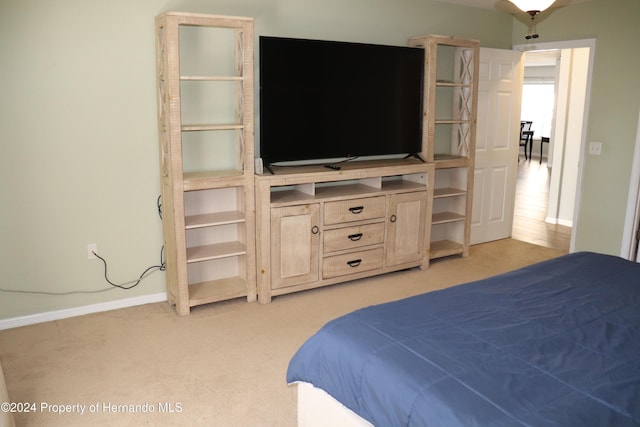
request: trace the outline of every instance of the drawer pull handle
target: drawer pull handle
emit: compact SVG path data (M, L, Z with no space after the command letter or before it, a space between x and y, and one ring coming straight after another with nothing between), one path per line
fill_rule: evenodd
M357 267L361 264L362 260L360 259L356 259L358 260L352 260L347 262L348 265L353 268Z
M393 223L395 223L397 219L396 216L397 215L392 215L390 218L390 222Z
M364 210L364 206L356 206L358 207L353 207L349 208L349 211L354 214L359 214Z
M317 234L319 233L319 229L318 226L313 226L311 230L312 234Z
M358 233L356 234L352 234L347 237L352 241L356 241L360 240L363 236L363 234L362 233Z

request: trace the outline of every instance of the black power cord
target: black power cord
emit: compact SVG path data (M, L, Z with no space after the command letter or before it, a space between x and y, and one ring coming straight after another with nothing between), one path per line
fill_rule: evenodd
M92 252L96 257L102 261L104 265L105 277L106 280L112 287L102 289L85 291L84 290L80 290L64 292L54 292L35 290L20 290L0 288L0 292L26 294L35 294L57 296L64 296L76 294L86 294L99 293L111 290L115 287L126 290L130 289L136 286L146 277L154 271L165 271L166 267L164 259L164 245L161 250L161 260L159 265L152 266L146 269L135 282L130 282L123 284L117 284L112 282L107 275L107 263L105 259L93 251Z
M159 194L157 201L157 207L159 216L161 220L163 219L162 214L162 205L161 200L162 196L160 195Z
M156 270L161 271L166 271L166 266L163 255L164 249L164 245L161 250L161 255L160 264L149 267L145 270L133 284L128 284L132 282L122 284L118 284L111 281L108 276L108 265L106 260L94 251L92 251L93 255L94 255L103 262L104 266L104 277L108 284L115 287L126 290L131 289L135 287L151 272Z
M105 259L94 251L92 251L93 255L97 258L101 260L104 266L104 274L105 280L113 287L90 291L83 291L55 292L41 291L37 290L33 291L29 290L17 290L0 288L0 292L27 294L37 294L57 296L63 296L75 294L83 294L104 292L110 290L114 287L126 290L134 288L146 277L154 271L166 271L166 263L164 259L164 245L163 245L160 252L160 264L149 267L141 274L137 280L121 284L113 283L108 277L108 265ZM162 218L162 213L161 194L157 199L157 210L161 220Z
M166 264L164 260L164 244L161 249L160 258L160 264L149 267L145 270L143 272L135 282L131 282L120 284L115 283L109 279L108 274L108 265L106 260L94 251L92 251L93 255L102 261L104 268L104 277L107 283L114 287L126 290L131 289L135 287L151 272L156 270L161 271L166 271ZM156 202L159 216L162 220L162 205L161 201L162 195L159 195Z

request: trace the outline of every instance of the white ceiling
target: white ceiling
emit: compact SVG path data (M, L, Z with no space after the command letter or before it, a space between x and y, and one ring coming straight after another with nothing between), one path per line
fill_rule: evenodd
M438 1L448 3L480 8L489 9L499 9L495 7L498 0L435 0ZM570 3L579 3L588 1L592 0L571 0Z
M495 0L435 0L437 1L454 4L457 4L466 6L483 8L488 9L494 9Z
M528 52L525 56L525 66L555 66L556 60L559 55L559 51L555 50L548 51ZM505 11L504 6L502 3L508 0L434 0L441 2L479 8ZM593 0L561 0L556 3L564 5L587 2Z

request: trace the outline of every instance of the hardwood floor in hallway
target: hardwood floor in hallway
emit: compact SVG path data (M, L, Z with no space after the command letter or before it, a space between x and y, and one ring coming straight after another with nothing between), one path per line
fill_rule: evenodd
M518 175L516 189L515 207L512 234L512 238L545 247L569 251L572 227L546 223L547 208L549 191L550 175L551 171L547 167L546 162L531 161L521 159L518 165Z

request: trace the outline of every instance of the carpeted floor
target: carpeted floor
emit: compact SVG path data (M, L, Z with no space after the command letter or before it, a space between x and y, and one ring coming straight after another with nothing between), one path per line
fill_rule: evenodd
M168 426L296 426L296 401L295 386L286 386L285 375L288 361L303 341L329 320L364 306L381 303L486 277L558 256L565 252L537 246L511 239L506 239L472 247L469 258L453 257L432 261L429 270L415 269L275 298L271 304L263 305L237 300L198 307L188 317L181 317L166 303L152 304L0 331L0 356L12 402L35 403L35 412L15 415L17 426L79 426L98 425L121 426L159 425Z

